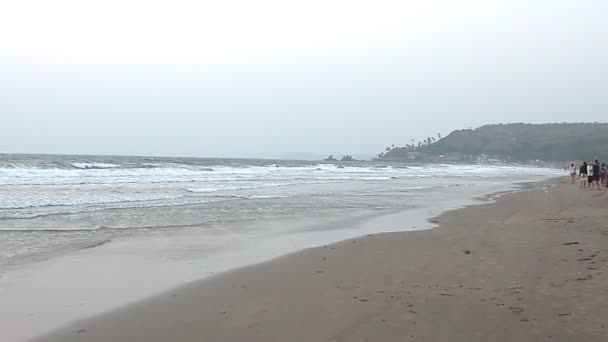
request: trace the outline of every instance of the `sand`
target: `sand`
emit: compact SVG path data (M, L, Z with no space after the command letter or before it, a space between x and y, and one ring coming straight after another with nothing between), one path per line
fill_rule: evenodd
M605 191L580 190L576 185L561 183L540 190L504 195L495 203L452 211L435 218L440 227L425 231L378 234L302 251L264 263L229 272L184 286L115 311L71 324L36 340L47 342L93 341L97 342L240 341L263 342L282 341L442 341L459 342L482 341L608 341L608 196Z

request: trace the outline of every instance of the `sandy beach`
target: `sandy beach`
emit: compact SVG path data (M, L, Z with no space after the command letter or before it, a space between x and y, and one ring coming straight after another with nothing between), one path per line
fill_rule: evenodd
M115 311L71 324L36 340L42 342L97 341L129 342L204 341L467 341L608 341L608 273L608 195L603 191L589 191L564 183L547 183L544 189L503 195L496 202L448 212L435 219L439 227L431 230L370 235L326 246L305 250L267 262L225 273L181 287Z

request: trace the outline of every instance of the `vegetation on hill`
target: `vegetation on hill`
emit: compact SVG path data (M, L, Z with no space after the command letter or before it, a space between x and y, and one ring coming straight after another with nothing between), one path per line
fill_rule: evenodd
M416 144L413 142L402 147L391 146L378 156L383 159L413 159L412 156L423 155L432 156L449 155L464 158L485 155L503 160L514 161L528 161L533 160L556 161L589 160L596 158L606 160L608 156L608 123L569 123L535 124L513 123L515 124L503 124L487 125L474 129L457 130L442 139L439 134L437 139L430 137Z
M345 155L340 159L341 162L345 162L356 161L358 160L354 159L352 155ZM338 159L334 158L334 155L331 155L327 158L323 160L326 161L331 162L338 161Z

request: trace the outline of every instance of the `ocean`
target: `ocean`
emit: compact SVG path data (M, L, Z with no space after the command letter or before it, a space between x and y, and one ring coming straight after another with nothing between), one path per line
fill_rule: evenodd
M432 195L448 192L481 193L520 182L537 180L556 174L555 170L535 168L473 165L426 165L374 162L324 162L234 159L106 156L36 155L1 154L0 159L0 255L0 266L33 261L77 249L87 248L125 236L182 231L203 230L230 222L250 222L300 216L330 216L339 212L388 212L433 205Z
M72 320L105 311L196 279L303 249L363 235L389 231L402 231L431 228L427 218L446 210L483 202L488 194L519 189L522 183L538 181L563 174L562 170L517 166L423 164L388 162L333 162L200 158L0 154L0 297L4 310L0 310L0 320L11 323L5 335L16 341L30 337Z

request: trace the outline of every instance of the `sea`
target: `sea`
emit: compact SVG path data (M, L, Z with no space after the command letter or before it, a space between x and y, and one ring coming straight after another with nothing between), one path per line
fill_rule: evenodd
M0 266L33 261L77 249L87 248L126 236L181 230L203 230L230 222L245 222L300 216L330 216L336 212L387 212L433 205L433 196L449 192L476 193L472 188L495 190L521 182L538 180L556 174L555 170L537 168L475 165L422 164L372 162L324 162L239 159L46 155L0 154Z
M0 154L0 299L5 304L0 319L11 323L4 336L16 341L34 336L71 320L98 313L199 278L306 248L373 233L431 228L428 218L445 210L490 201L493 194L522 190L525 185L564 174L562 170L526 166L441 164L373 161L359 162L339 162L242 159L106 156ZM51 301L45 290L54 293ZM45 292L37 289L42 282ZM27 295L28 301L19 300Z

